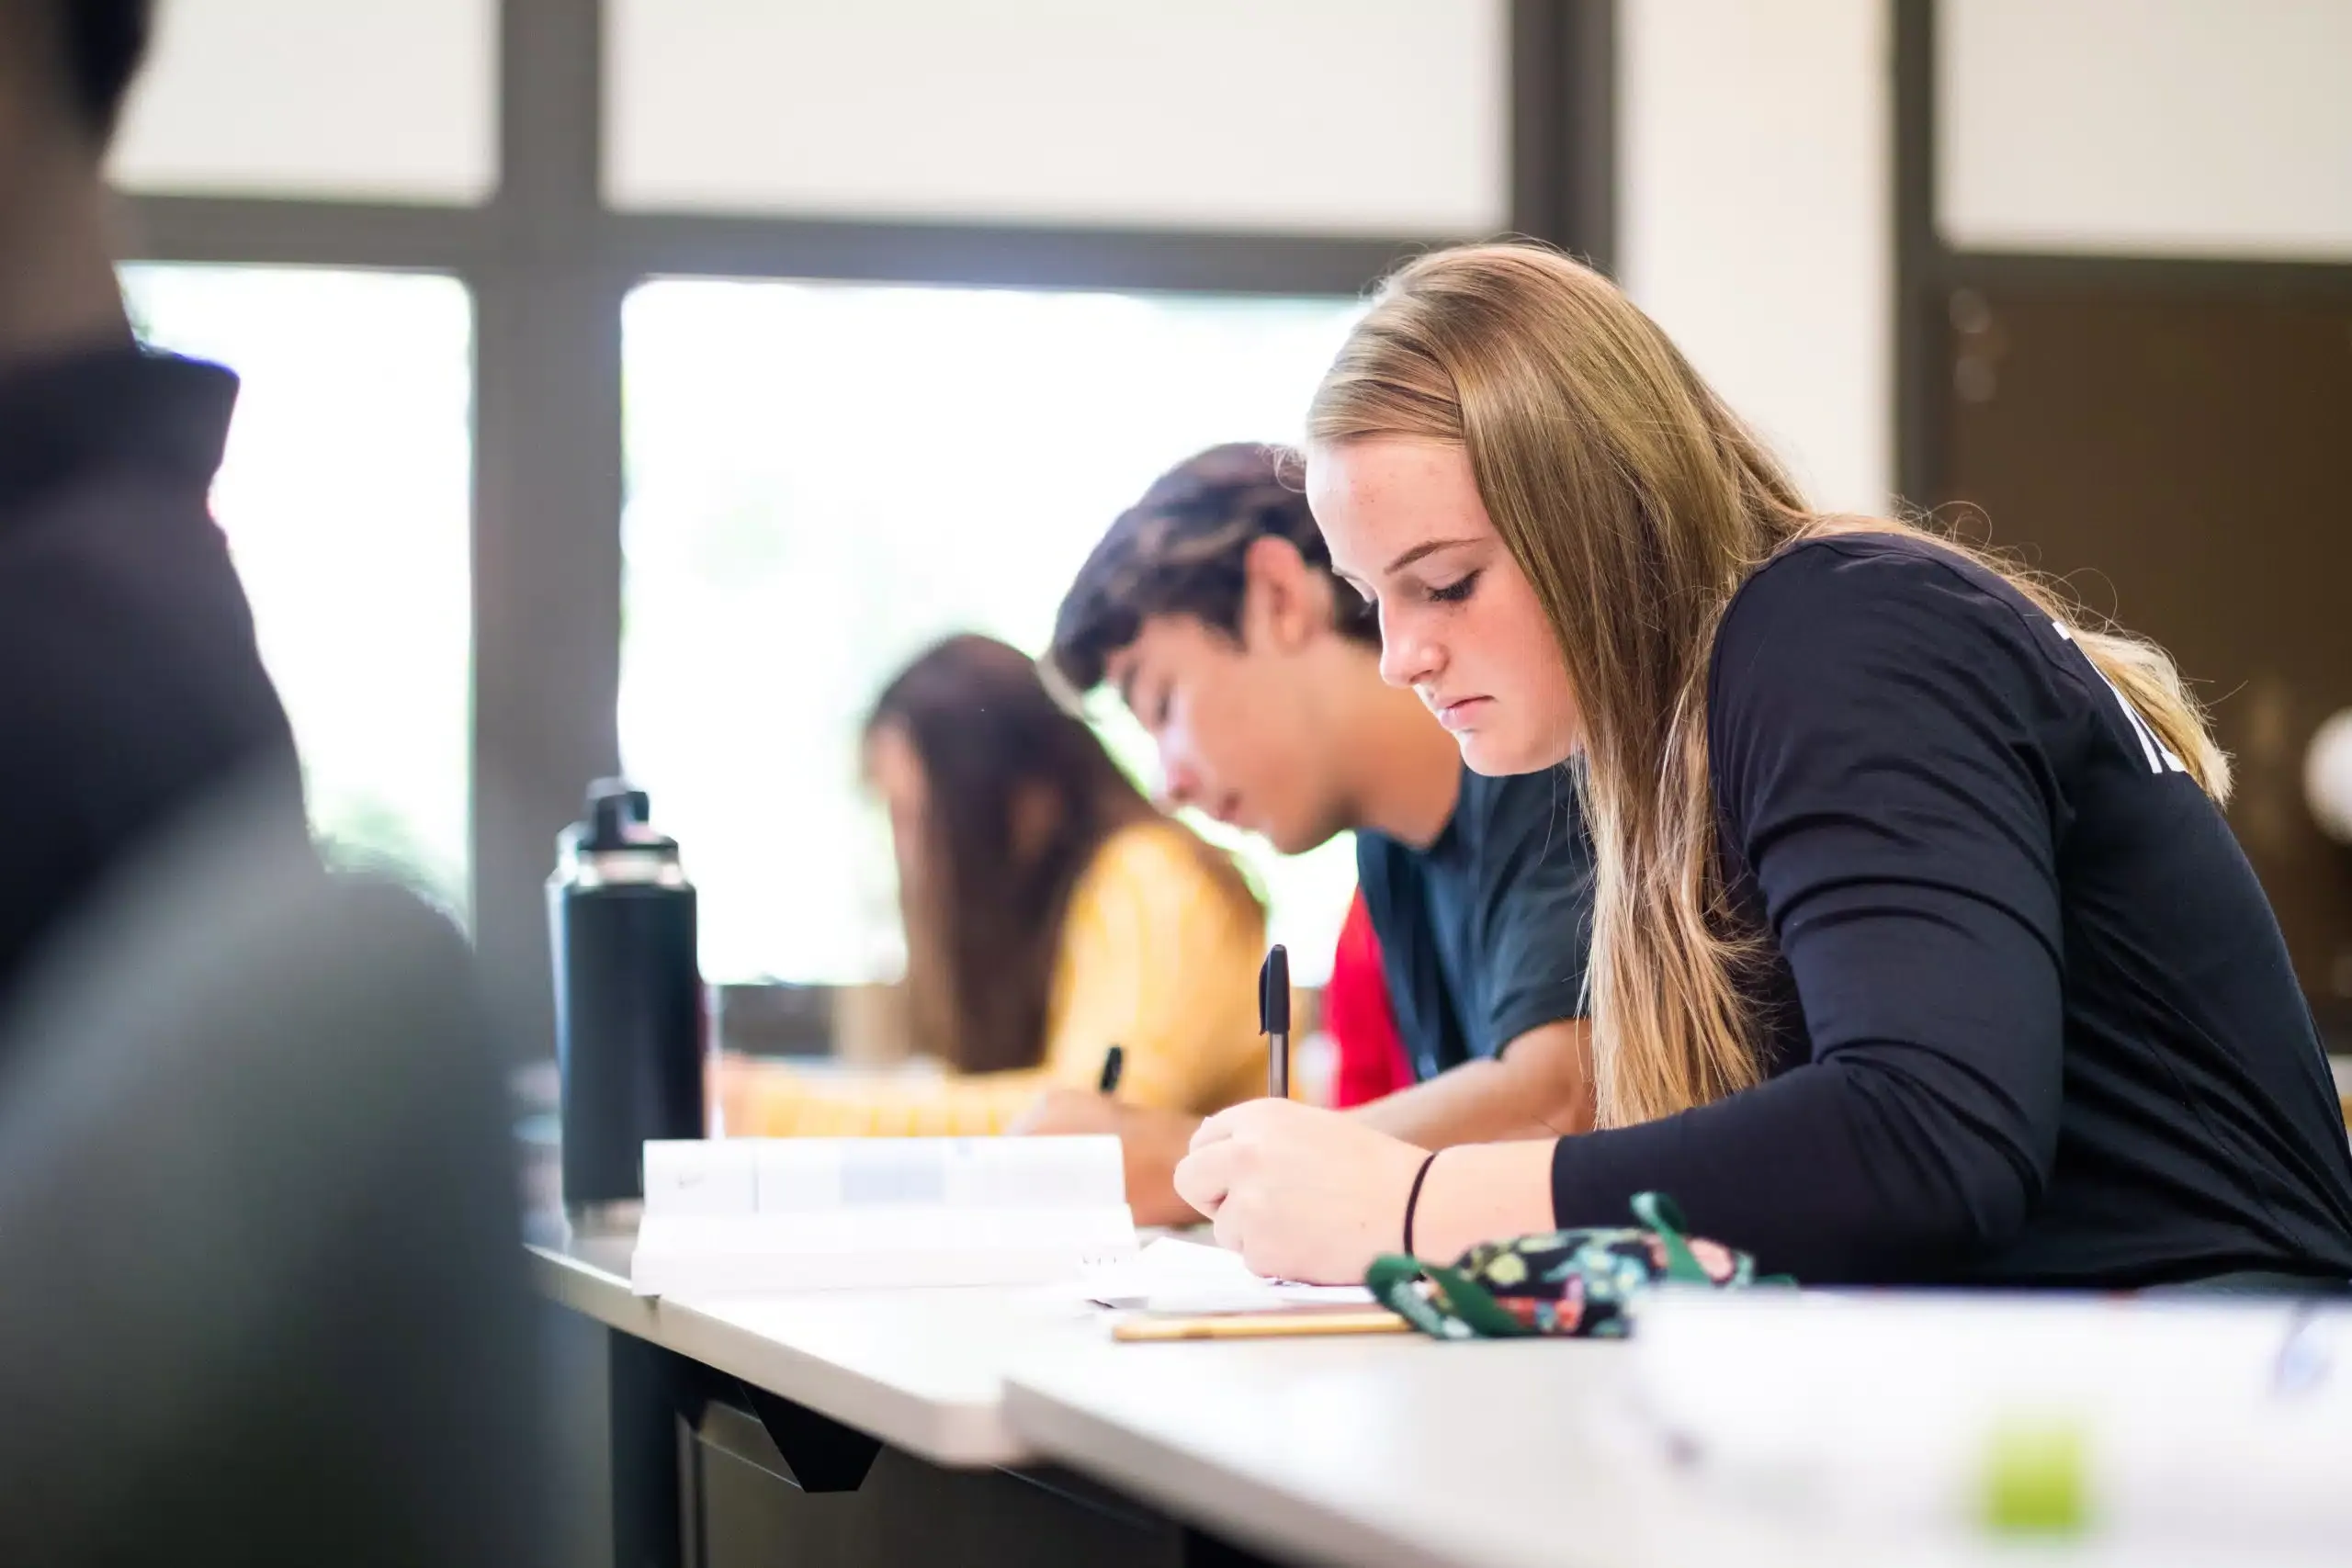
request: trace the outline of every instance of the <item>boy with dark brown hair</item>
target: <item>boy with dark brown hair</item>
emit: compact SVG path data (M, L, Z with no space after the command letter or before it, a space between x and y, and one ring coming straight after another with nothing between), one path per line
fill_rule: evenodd
M1355 1112L1388 1133L1428 1146L1584 1130L1592 1118L1581 956L1589 943L1590 857L1570 781L1564 773L1490 779L1465 771L1457 748L1414 694L1382 681L1378 624L1369 606L1336 577L1306 501L1267 448L1237 444L1207 449L1170 470L1114 522L1079 573L1060 609L1048 664L1075 691L1110 683L1158 743L1167 801L1261 834L1283 853L1301 853L1351 829L1396 1022L1419 1082ZM1189 1218L1165 1179L1191 1136L1192 1119L1124 1109L1095 1096L1063 1093L1041 1104L1026 1130L1062 1133L1118 1131L1128 1143L1131 1201L1147 1222Z

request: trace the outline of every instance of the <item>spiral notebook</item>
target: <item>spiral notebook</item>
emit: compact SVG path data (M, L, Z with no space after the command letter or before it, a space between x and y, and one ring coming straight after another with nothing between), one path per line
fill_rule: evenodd
M649 1141L644 1149L645 1204L630 1270L639 1295L730 1294L873 1287L1043 1283L1080 1280L1086 1270L1135 1255L1137 1245L1116 1137L918 1138Z

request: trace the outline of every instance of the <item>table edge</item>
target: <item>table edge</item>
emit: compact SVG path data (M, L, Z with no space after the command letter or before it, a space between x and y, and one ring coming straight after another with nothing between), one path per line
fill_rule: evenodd
M1043 1457L1015 1435L1005 1416L1002 1382L993 1403L926 1399L704 1314L686 1303L631 1294L627 1281L593 1263L534 1243L526 1247L531 1256L535 1287L543 1298L616 1330L647 1341L858 1429L897 1449L944 1468L972 1470L1035 1462Z

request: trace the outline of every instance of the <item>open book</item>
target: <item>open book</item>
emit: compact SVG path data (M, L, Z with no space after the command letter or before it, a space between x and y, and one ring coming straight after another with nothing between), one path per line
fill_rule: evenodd
M1134 1255L1137 1238L1125 1200L1120 1145L1114 1136L1080 1137L648 1141L644 1148L645 1204L632 1264L632 1287L639 1295L733 1293L864 1287L1075 1281L1084 1269Z

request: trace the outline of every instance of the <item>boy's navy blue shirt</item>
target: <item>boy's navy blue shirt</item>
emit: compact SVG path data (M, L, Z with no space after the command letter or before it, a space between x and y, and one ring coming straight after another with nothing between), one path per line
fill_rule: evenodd
M1464 769L1454 810L1435 841L1419 852L1377 833L1361 832L1356 842L1360 884L1381 949L1392 1010L1418 1080L1472 1059L1495 1056L1520 1035L1548 1023L1581 1018L1590 923L1592 852L1566 771L1488 778Z

